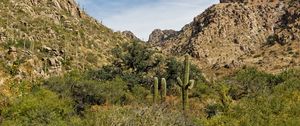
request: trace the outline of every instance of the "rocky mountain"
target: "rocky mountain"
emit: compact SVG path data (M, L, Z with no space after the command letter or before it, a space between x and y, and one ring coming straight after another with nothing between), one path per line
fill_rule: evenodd
M112 48L121 43L130 41L131 39L120 33L114 32L86 14L85 12L80 9L74 0L2 0L0 3L0 72L0 85L9 80L17 80L30 79L42 77L47 77L51 75L59 75L67 71L74 69L81 69L96 68L109 63L111 58L110 51Z
M228 74L233 70L247 66L256 67L262 70L272 73L276 73L284 69L300 66L300 2L297 0L227 0L221 0L219 4L214 5L198 16L189 24L183 27L181 31L178 31L177 35L162 39L154 40L153 45L161 46L163 52L172 55L174 54L179 56L187 53L194 57L196 63L204 72L212 77ZM149 36L160 36L154 30L154 34ZM164 44L155 44L156 40Z

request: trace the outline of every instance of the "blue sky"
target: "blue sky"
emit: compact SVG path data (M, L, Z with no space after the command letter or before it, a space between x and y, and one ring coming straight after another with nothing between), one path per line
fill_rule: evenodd
M144 40L147 40L150 33L155 29L170 29L179 30L186 24L190 23L194 17L198 15L211 5L218 3L219 0L76 0L83 9L90 15L100 21L102 21L102 23L115 31L121 31L128 30L132 31L135 35Z

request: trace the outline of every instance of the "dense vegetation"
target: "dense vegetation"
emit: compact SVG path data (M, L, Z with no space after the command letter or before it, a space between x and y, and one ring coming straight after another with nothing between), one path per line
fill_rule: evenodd
M166 57L160 54L157 50L149 48L144 44L137 42L127 45L123 45L114 49L113 52L115 58L113 64L103 67L98 70L78 71L74 71L59 77L52 77L46 80L41 80L33 82L23 82L12 84L10 88L15 92L14 97L8 98L1 96L1 111L0 120L2 125L114 125L135 125L139 126L152 125L226 125L230 126L235 125L239 126L242 125L296 125L300 123L300 70L289 70L277 75L268 74L257 70L254 68L246 68L238 71L232 75L213 82L206 82L202 76L200 70L195 66L191 64L190 78L195 79L196 83L189 95L190 99L190 106L186 113L181 111L180 92L179 88L175 86L176 78L183 74L183 64L182 59L177 59L173 57ZM152 88L154 76L167 78L167 95L166 102L154 105L152 101Z

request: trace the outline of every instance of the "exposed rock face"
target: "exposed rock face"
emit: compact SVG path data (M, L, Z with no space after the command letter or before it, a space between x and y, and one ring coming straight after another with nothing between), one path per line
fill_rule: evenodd
M28 0L28 2L24 2L27 4L28 8L30 8L30 6L41 6L41 4L47 4L52 5L52 7L58 10L62 10L67 12L73 16L76 16L81 17L85 15L79 8L74 0L30 0L30 1ZM11 0L12 3L15 3L15 1Z
M171 37L173 37L177 35L178 33L177 31L173 30L164 30L156 29L150 34L148 42L151 44L158 45L164 44L163 43L163 42Z
M280 18L279 22L277 22L277 24L274 28L274 36L277 42L281 44L286 44L290 43L294 41L298 41L299 43L300 37L300 1L294 1L289 3L288 7L285 7L285 12ZM299 48L300 50L300 47Z
M300 9L299 1L287 1L283 2L273 2L269 3L263 2L260 4L223 3L212 6L199 16L195 17L193 22L187 25L175 36L162 41L163 45L161 45L164 52L173 55L173 54L182 55L187 53L196 59L198 66L202 68L205 72L217 75L222 75L227 74L234 69L243 67L244 66L254 66L271 73L278 72L283 69L293 67L300 66L300 41L299 37L300 33L299 20L300 20L299 15ZM223 2L240 2L236 0L224 1Z

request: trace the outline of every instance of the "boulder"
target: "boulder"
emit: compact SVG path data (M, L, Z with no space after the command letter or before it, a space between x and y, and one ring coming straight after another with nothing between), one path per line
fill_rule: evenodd
M44 45L40 48L42 48L42 51L47 52L49 52L53 50L51 48Z
M57 62L55 61L58 59L54 58L49 58L48 61L51 67L52 66L57 66Z
M8 52L9 54L15 52L17 52L17 49L14 47L9 47L9 51Z

